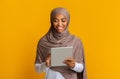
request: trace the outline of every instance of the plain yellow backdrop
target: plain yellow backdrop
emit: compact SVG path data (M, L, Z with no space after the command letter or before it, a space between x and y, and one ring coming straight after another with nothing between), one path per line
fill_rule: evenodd
M45 73L37 74L34 69L34 64L36 53L36 48L38 40L47 32L50 26L49 16L52 9L56 7L63 7L67 8L70 12L71 16L71 19L69 27L69 31L73 34L81 38L84 45L87 69L88 79L120 79L119 73L120 69L120 48L119 50L120 44L120 1L118 0L0 0L0 79L44 79L44 77Z

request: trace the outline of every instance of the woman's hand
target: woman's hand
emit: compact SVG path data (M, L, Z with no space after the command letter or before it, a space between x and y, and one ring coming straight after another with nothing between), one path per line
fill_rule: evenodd
M71 58L67 58L64 62L65 64L71 68L74 68L75 64L75 59Z
M45 61L46 63L46 65L48 68L51 64L51 54L48 54Z

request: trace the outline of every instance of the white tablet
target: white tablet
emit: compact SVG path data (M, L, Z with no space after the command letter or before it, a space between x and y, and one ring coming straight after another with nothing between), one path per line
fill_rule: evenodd
M63 63L66 58L71 57L72 57L72 53L73 49L72 51L73 47L57 47L55 48L51 48L51 66L65 66L67 65Z

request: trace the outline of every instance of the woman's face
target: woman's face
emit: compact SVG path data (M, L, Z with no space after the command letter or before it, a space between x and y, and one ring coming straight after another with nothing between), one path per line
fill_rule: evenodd
M57 31L57 32L61 33L62 32L66 29L68 21L66 17L64 15L60 14L56 14L56 15L52 20L53 25L54 27Z

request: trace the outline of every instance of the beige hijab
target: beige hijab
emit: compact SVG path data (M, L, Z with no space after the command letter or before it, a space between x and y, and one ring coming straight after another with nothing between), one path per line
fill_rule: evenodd
M75 36L70 34L68 30L69 20L70 22L70 16L68 11L64 8L58 7L60 8L57 8L53 9L50 16L51 26L49 30L46 35L42 37L38 43L37 50L36 59L35 63L41 63L45 62L46 55L47 56L50 52L51 48L56 47L65 47L72 46L73 48L73 58L77 61L75 62L82 63L84 66L84 71L80 73L78 73L72 70L68 67L66 66L54 67L50 67L51 70L52 68L52 70L60 72L65 78L66 79L87 79L86 74L86 70L85 66L84 55L83 46L81 40ZM61 33L58 33L54 28L52 23L52 19L54 18L56 14L62 14L67 18L68 22L66 29Z

